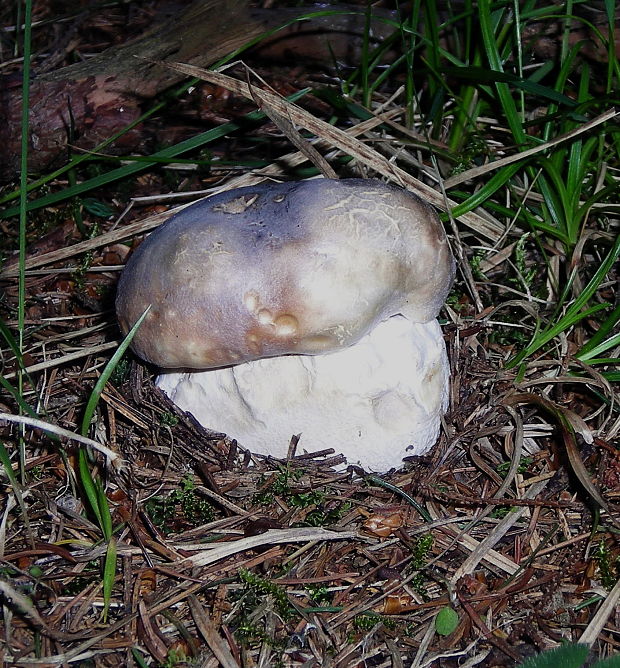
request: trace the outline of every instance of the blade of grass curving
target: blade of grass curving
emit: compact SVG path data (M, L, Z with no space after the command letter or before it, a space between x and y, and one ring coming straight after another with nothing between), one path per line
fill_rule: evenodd
M523 80L523 43L521 31L521 24L522 20L521 15L521 4L520 0L513 0L512 7L512 11L514 15L514 41L516 52L516 61L518 78ZM520 119L524 120L526 116L525 94L523 90L519 90Z
M541 331L533 340L530 345L506 364L506 368L509 369L520 363L527 357L535 352L554 338L578 322L595 314L608 307L608 303L598 304L585 310L576 312L573 309L575 302L563 317L554 325Z
M477 21L475 20L476 14L474 10L472 0L464 0L462 11L452 16L454 20L458 15L458 25L462 26L462 30L456 30L454 35L455 45L454 52L460 55L466 65L472 64L473 60L472 54L479 54L477 35Z
M485 69L478 64L467 67L443 67L438 70L441 74L462 80L475 82L479 84L492 84L503 83L507 84L508 88L513 87L520 91L542 99L558 103L572 109L578 106L578 102L564 94L548 86L538 83L531 77L526 79L511 73Z
M556 230L551 226L545 227L545 224L543 223L524 207L521 207L517 212L517 216L515 220L524 222L524 224L530 227L534 230L538 229L543 231L547 231L554 236ZM500 217L502 216L508 219L515 218L515 209L492 200L487 200L485 206L485 210ZM449 193L457 199L461 199L465 200L471 193L459 190L454 190Z
M112 522L109 504L101 481L93 478L88 465L87 456L84 449L80 449L78 466L79 466L80 479L91 509L95 516L102 531L104 538L109 541L112 536ZM82 436L86 436L98 402L105 385L125 352L150 309L149 306L132 328L106 365L91 394L84 413L81 429Z
M601 354L619 345L620 345L620 334L611 337L585 352L579 352L574 356L582 361L587 361L591 364L596 363L593 358L597 358ZM615 363L616 359L614 358L605 358L596 360L597 364L606 363L608 364Z
M406 54L402 54L384 68L381 71L375 78L370 88L371 92L371 96L381 87L384 82L390 79L397 70L401 67L403 63L407 61L407 57ZM404 99L408 99L406 94ZM409 81L409 76L406 80ZM407 91L407 86L405 88Z
M607 357L605 358L589 358L587 361L588 365L592 366L597 365L612 365L618 367L620 364L620 357ZM602 372L604 376L606 372ZM616 341L616 346L618 343Z
M522 221L536 231L543 231L554 237L563 240L562 236L554 226L544 222L537 218L522 206L518 213L517 219ZM507 218L513 218L515 214L514 209L502 205L491 199L487 199L485 203L485 208L494 213ZM449 193L456 199L458 198L466 200L457 206L459 207L466 202L470 196L470 192L459 190L454 190ZM453 210L453 216L455 211L460 211L456 206ZM441 213L439 217L445 218L446 214Z
M584 359L580 356L586 354L601 344L604 340L616 327L620 322L620 304L618 304L605 320L600 325L597 331L579 351L576 356L580 359Z
M16 497L18 492L21 498L21 486L18 481L13 470L11 461L7 450L2 442L0 442L0 462L4 468L7 476L14 490L17 490ZM18 503L20 500L18 497Z
M560 62L564 62L570 46L570 34L572 30L573 8L573 0L565 0L564 10L565 14L563 18L563 28L561 44L560 58Z
M428 94L432 101L426 120L431 122L433 126L432 136L436 137L443 122L443 112L445 105L446 83L438 73L441 64L440 60L439 39L439 27L441 23L438 14L438 8L435 0L423 0L424 29L425 43L424 60L433 76L428 77L426 84L428 88Z
M375 73L375 77L370 87L370 98L372 101L372 96L380 87L383 82L389 78L389 74L395 71L402 63L406 61L406 54L400 55L387 65L385 62L385 54L393 45L397 40L396 32L393 36L387 39L371 53L371 57L370 70ZM379 70L378 74L375 72Z
M14 387L4 376L0 375L0 384L13 398L17 404L20 410L20 414L27 414L34 418L38 418L38 415L34 409L25 401L22 395L17 388Z
M466 143L468 135L476 126L476 119L478 118L481 107L477 86L475 85L462 85L459 94L460 101L455 112L454 122L451 129L448 144L452 152L459 152ZM470 69L474 69L479 68L482 58L480 51L476 48L473 58L473 64ZM464 68L452 68L459 72Z
M149 312L151 307L149 306L140 317L128 333L106 365L91 393L85 409L80 432L83 436L87 436L91 421L101 394L106 384L123 355L126 351L140 326Z
M566 222L568 213L568 199L565 184L562 177L561 168L557 168L553 160L540 156L538 162L546 179L541 178L539 181L543 195L543 206L552 222L555 229L562 232L562 238L565 243L568 243L570 238L568 234ZM560 152L566 153L565 149L560 149Z
M32 0L25 0L23 47L22 100L21 134L20 171L20 190L21 188L19 211L19 276L18 299L18 317L19 347L20 357L23 352L24 346L25 312L25 273L26 233L27 220L26 209L27 202L26 198L29 127L30 71L31 49L31 34ZM20 391L22 380L20 373Z
M594 204L603 203L607 200L608 207L602 207L600 211L607 212L618 211L618 204L614 200L618 192L618 187L617 183L613 182L611 184L597 191L589 198L584 202L580 208L580 215L584 216L586 212L590 210ZM605 162L605 157L601 155L601 161Z
M104 605L102 615L102 622L106 623L109 610L116 573L117 565L117 546L115 538L111 537L108 542L104 563L103 578L103 597Z
M551 340L556 336L584 318L588 317L608 307L606 303L596 305L585 310L582 310L601 284L620 254L620 236L618 236L608 255L578 297L567 310L563 317L538 334L527 347L506 364L506 368L510 369L516 366Z
M521 162L515 162L505 166L496 172L483 186L467 199L452 209L452 215L456 218L476 208L491 197L513 177L523 166Z
M19 365L23 366L23 362L19 345L19 342L15 338L9 329L4 322L0 318L0 333L13 353L18 364Z
M139 649L134 647L131 651L132 653L132 657L136 663L139 668L149 668L149 664L147 664L142 655Z
M17 365L22 371L24 378L30 383L31 387L35 386L34 382L26 370L20 350L18 342L4 322L0 318L0 333L13 353ZM21 392L8 383L7 379L0 375L0 382L14 398L22 410L34 417L39 417L32 410L24 400Z
M375 475L368 475L365 479L367 482L389 490L403 498L418 512L425 522L432 523L432 518L426 509L422 506L412 497L399 487L392 484Z
M569 148L568 167L566 177L567 207L566 214L566 230L572 245L577 244L584 216L580 215L584 211L578 206L588 179L588 173L592 172L591 155L600 143L597 135L585 140L581 137L572 142ZM583 63L578 92L578 100L581 104L590 98L589 90L590 84L590 71L587 63Z
M555 90L559 92L564 91L569 78L575 70L575 64L582 45L579 43L573 46L565 57L561 62L561 66L555 82ZM557 105L552 103L548 109L547 113L551 120L544 125L542 134L545 142L562 132L557 131L553 120L554 116L558 109Z
M112 522L109 502L105 494L102 482L99 478L93 478L89 467L87 451L82 447L78 454L78 467L80 480L91 510L96 518L105 540L109 541L112 536Z
M569 151L568 166L566 180L566 190L570 197L568 203L572 210L577 210L586 178L588 173L592 168L591 160L592 154L597 147L599 142L598 137L591 137L584 143L581 138L575 140L571 145Z
M414 53L420 36L415 30L419 24L419 21L422 9L422 0L414 0L407 19L403 19L400 5L398 8L400 21L398 28L401 36L402 46L402 50L406 58L406 72L411 73L414 71ZM405 80L405 103L406 107L405 122L406 127L413 128L415 113L415 87L413 77L408 75Z

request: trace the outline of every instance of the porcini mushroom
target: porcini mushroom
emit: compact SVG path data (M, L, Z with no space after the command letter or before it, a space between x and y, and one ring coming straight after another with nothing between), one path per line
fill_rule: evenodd
M162 374L157 382L175 403L212 429L225 432L252 451L283 457L293 434L301 434L300 448L310 452L329 447L367 468L380 471L399 465L404 456L426 452L434 443L447 400L448 362L437 316L454 278L454 261L439 220L432 208L405 190L373 180L321 180L259 185L225 192L186 208L150 235L130 258L119 282L116 306L121 329L126 333L150 304L151 308L131 344L135 352L150 363L176 372Z

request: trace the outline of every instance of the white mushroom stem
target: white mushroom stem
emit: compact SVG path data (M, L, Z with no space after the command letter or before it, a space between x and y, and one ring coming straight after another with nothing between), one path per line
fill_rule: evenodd
M331 354L315 355L292 355L263 359L225 368L198 372L161 374L156 383L182 409L191 413L206 427L225 433L253 452L282 458L286 456L291 436L301 434L297 453L312 452L329 448L345 455L349 463L356 463L368 470L385 471L401 465L404 457L423 454L433 446L438 436L441 416L447 407L449 367L439 322L414 323L403 316L396 315L379 324L356 344Z

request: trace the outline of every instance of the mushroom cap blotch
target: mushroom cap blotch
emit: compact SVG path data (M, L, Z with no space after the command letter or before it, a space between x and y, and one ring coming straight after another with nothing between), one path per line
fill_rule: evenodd
M454 261L441 224L433 208L403 189L374 180L353 179L347 180L318 179L282 184L269 183L223 192L184 209L151 234L130 258L119 282L116 307L121 328L126 334L150 304L150 310L131 344L141 358L163 368L209 369L289 354L317 354L337 351L356 343L379 323L399 313L420 324L436 318L454 278Z

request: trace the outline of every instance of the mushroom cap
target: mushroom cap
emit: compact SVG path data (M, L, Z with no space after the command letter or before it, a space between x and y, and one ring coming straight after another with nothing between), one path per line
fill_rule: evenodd
M447 406L449 382L449 366L441 329L436 319L422 325L397 315L379 324L356 344L328 355L292 355L264 359L225 368L185 373L163 373L157 379L157 385L183 410L191 413L205 427L226 433L252 452L286 458L291 436L300 434L297 454L331 448L368 470L383 472L402 465L403 457L423 454L433 446L439 433L440 419Z
M454 261L441 224L434 210L416 196L400 188L373 180L354 179L346 180L318 179L280 184L269 183L228 191L194 204L169 219L140 245L128 262L119 282L115 309L122 329L126 334L150 304L150 309L131 345L142 359L164 368L208 369L290 354L316 354L338 351L360 340L380 322L400 312L414 322L426 323L436 317L454 278Z

